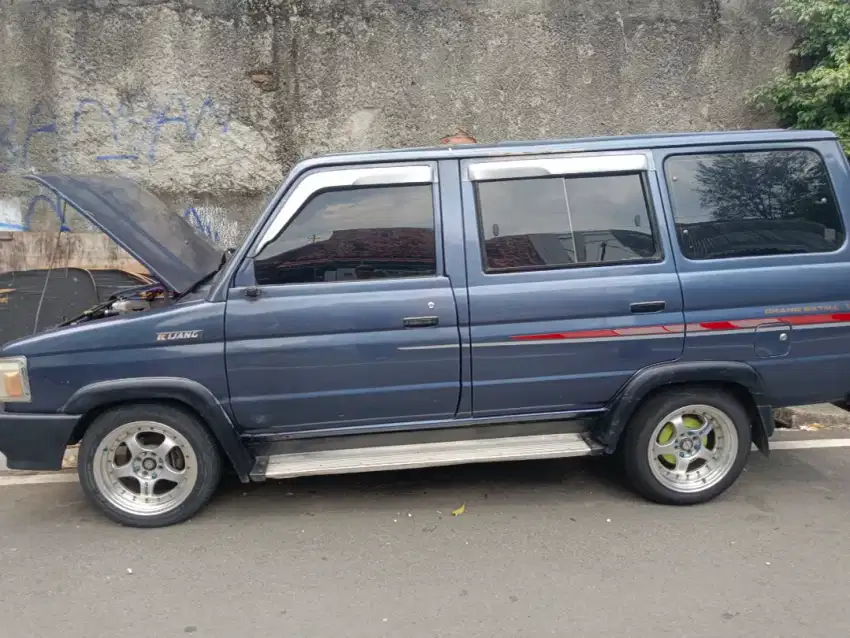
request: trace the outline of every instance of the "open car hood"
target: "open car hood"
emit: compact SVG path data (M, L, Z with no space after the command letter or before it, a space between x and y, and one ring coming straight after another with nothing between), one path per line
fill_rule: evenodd
M220 266L222 253L178 215L171 213L161 200L131 180L110 176L29 175L25 177L37 182L54 192L104 232L147 268L163 284L177 293L187 291L194 283Z

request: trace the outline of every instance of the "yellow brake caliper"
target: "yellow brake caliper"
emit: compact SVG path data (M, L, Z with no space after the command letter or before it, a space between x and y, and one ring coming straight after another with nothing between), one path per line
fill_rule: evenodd
M657 439L657 444L662 445L669 443L675 436L675 429L674 424L667 422L660 432ZM682 417L685 427L690 430L698 429L702 426L702 422L695 417L686 415ZM660 456L665 462L673 466L677 463L675 455L668 454ZM707 435L701 438L702 446L707 446Z

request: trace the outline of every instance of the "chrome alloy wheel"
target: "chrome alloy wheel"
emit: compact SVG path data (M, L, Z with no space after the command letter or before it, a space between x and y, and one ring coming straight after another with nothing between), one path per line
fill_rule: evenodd
M738 434L731 418L721 410L707 405L690 405L678 409L666 416L653 430L647 451L650 468L656 480L668 489L682 493L693 493L708 489L723 479L733 467L738 451Z
M161 514L175 509L189 497L197 481L198 473L195 453L186 438L168 425L152 421L137 421L124 424L111 431L100 443L95 453L92 470L95 482L103 497L116 507L129 514L145 516Z

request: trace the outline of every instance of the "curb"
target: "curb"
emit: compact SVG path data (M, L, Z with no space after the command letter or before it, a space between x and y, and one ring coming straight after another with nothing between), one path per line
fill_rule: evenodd
M794 429L811 430L816 430L826 427L841 427L850 429L850 412L829 403L819 404L774 409L774 417L777 422Z
M76 469L78 464L79 444L67 447L63 457L62 468L63 470L68 469Z

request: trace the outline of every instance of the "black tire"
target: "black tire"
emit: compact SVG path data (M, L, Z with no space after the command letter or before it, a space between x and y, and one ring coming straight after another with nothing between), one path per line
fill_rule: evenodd
M640 407L629 421L620 443L622 447L622 461L625 473L633 488L644 497L658 503L674 505L692 505L710 501L724 492L738 479L746 464L750 450L752 435L750 419L744 406L732 395L720 389L695 387L668 391L653 397ZM650 468L648 451L654 429L668 414L689 405L707 405L723 412L731 421L738 438L738 448L734 459L726 474L716 483L705 489L693 492L682 492L669 488L658 480Z
M125 526L148 528L163 527L183 522L193 516L210 500L218 485L222 474L222 462L216 442L204 424L190 412L171 406L151 403L127 405L110 409L97 417L87 429L81 442L78 464L78 475L84 492L89 501L109 519ZM162 513L142 515L125 511L108 500L100 490L94 476L95 458L98 447L104 439L117 428L137 421L151 421L163 424L178 432L190 445L196 459L197 475L195 483L186 499L173 509Z

